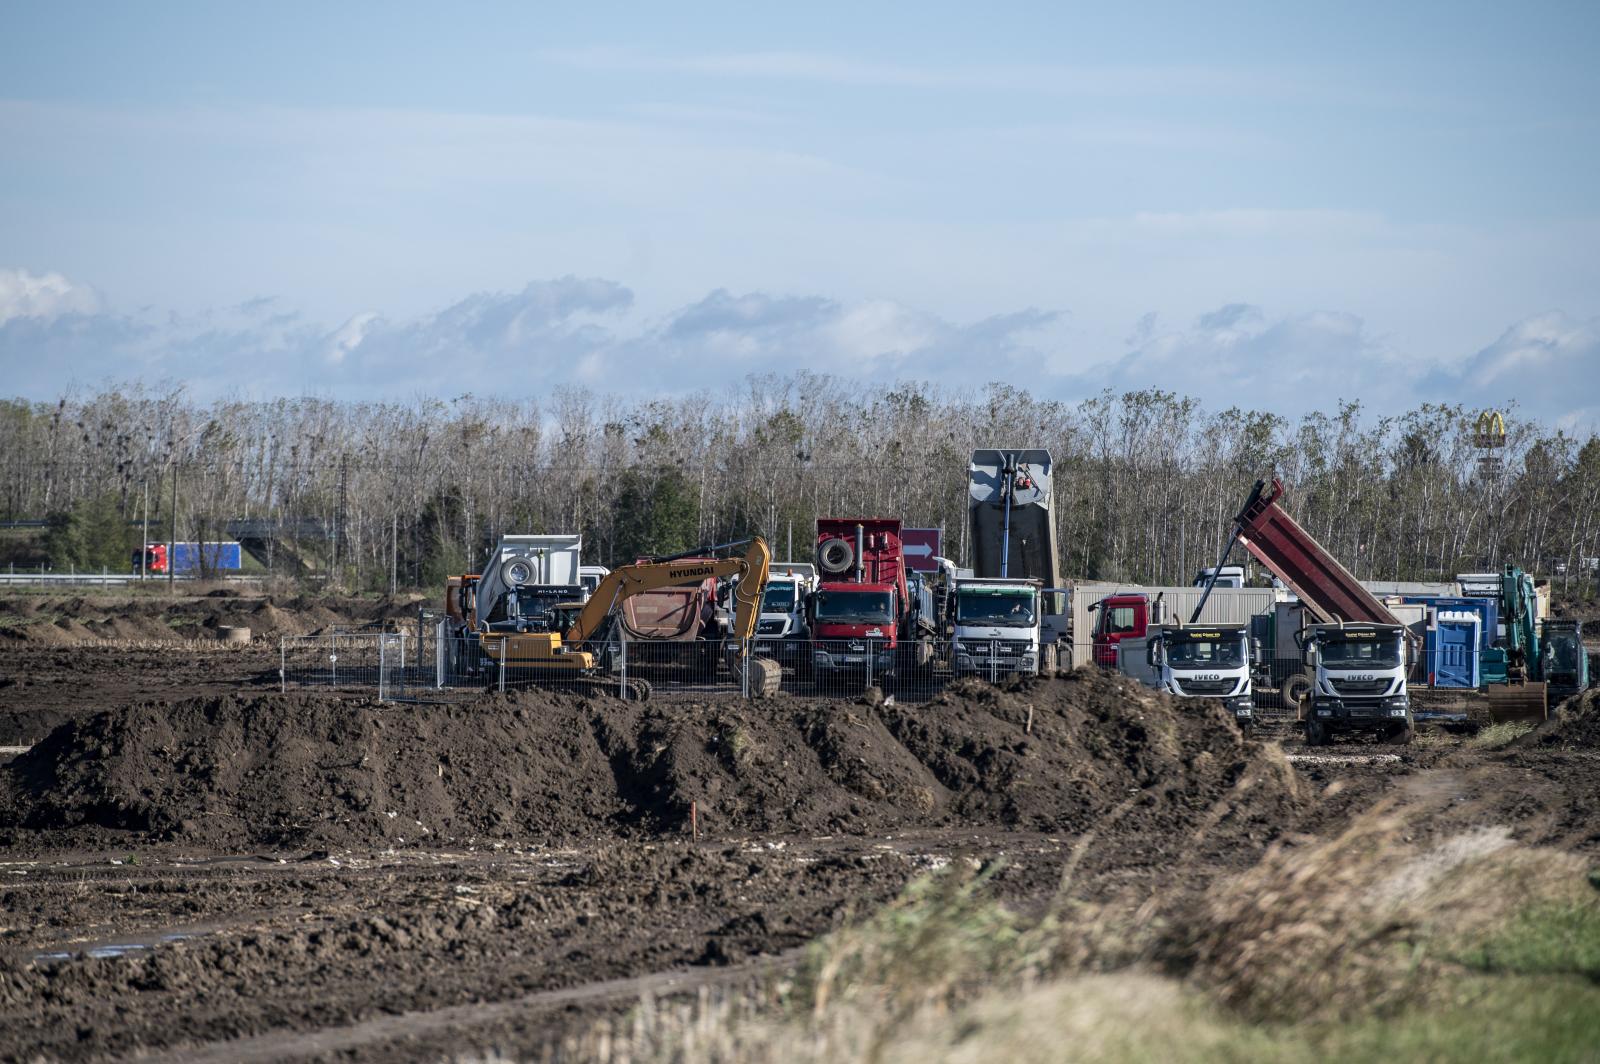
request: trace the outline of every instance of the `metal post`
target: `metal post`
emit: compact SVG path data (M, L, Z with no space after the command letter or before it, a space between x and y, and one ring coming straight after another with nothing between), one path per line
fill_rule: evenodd
M507 639L500 640L501 654L498 664L497 675L497 681L498 691L503 694L506 688L506 675L508 664L508 658Z
M381 632L378 636L379 652L378 679L378 701L381 703L385 701L385 685L387 638Z
M147 574L147 548L149 533L149 507L148 476L143 480L143 519L139 555L140 562L139 569L139 575L141 584L145 581Z
M627 641L618 635L618 649L619 671L620 675L618 697L625 701L627 697Z
M280 693L286 693L286 653L287 637L280 639Z
M870 638L863 637L863 644L866 650L865 656L865 667L866 671L865 675L867 688L872 686L872 668L874 653L873 643Z
M998 682L998 671L997 642L991 639L988 644L989 670L989 680L992 685Z

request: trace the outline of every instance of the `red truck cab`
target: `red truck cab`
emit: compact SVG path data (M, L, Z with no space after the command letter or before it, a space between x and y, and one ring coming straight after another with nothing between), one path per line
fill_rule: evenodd
M874 671L892 672L897 651L913 622L899 520L882 518L820 518L817 522L817 561L821 579L806 608L811 636L817 642L812 663L818 670L855 669L870 664Z
M1140 638L1146 635L1150 621L1149 599L1144 594L1120 593L1105 597L1094 608L1096 617L1092 632L1094 661L1098 666L1115 670L1118 663L1118 643L1124 639Z

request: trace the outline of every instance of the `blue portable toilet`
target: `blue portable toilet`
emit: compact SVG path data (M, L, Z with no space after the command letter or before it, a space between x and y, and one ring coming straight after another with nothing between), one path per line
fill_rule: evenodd
M1442 610L1437 613L1434 629L1430 632L1431 652L1430 670L1433 674L1433 686L1441 688L1478 688L1480 684L1481 637L1483 620L1480 612L1461 610Z

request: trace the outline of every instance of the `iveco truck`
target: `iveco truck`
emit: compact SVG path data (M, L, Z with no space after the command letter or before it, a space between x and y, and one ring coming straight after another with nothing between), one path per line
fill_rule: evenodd
M1149 686L1183 698L1212 698L1221 702L1246 731L1254 723L1254 703L1251 677L1252 647L1248 626L1236 624L1159 624L1150 626L1145 636L1120 640L1115 646L1118 670Z
M1407 629L1400 625L1354 622L1309 625L1295 634L1312 680L1309 706L1304 712L1306 743L1321 746L1342 735L1372 735L1393 743L1410 743L1415 727L1407 685Z

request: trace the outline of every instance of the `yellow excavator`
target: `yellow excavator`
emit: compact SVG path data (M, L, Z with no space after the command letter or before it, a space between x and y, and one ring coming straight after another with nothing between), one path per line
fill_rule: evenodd
M562 604L554 608L558 629L565 623L565 631L531 632L480 632L479 637L482 653L507 676L569 687L576 685L615 692L622 682L603 675L609 640L602 646L599 638L613 622L621 603L632 596L663 588L696 584L709 578L738 578L734 595L736 607L729 639L729 663L752 697L770 697L778 692L782 671L776 661L753 654L753 639L771 559L770 549L761 537L698 550L689 554L619 567L605 576L586 602ZM642 678L629 678L621 688L628 699L641 701L650 697L650 684ZM744 555L707 560L704 555L737 546L746 546Z

